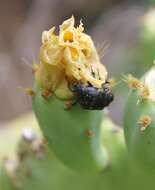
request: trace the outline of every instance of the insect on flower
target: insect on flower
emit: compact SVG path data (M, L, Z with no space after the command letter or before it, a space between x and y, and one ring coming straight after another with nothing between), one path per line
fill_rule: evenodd
M107 70L103 64L101 63L100 58L91 37L85 33L82 21L80 22L79 26L75 27L75 20L73 16L72 17L63 22L60 26L59 34L57 36L55 33L55 27L54 27L47 31L44 31L42 35L42 45L40 49L40 63L36 73L35 71L36 78L39 83L41 88L52 92L56 97L66 101L70 100L74 100L81 105L84 109L95 110L100 110L107 106L112 102L114 97L110 90L111 88L110 82L107 82L108 74ZM66 103L70 108L70 104Z
M73 86L73 88L69 88L76 94L76 100L84 109L93 110L101 110L108 106L113 100L114 99L114 95L113 94L110 90L109 86L109 82L106 81L102 86L102 88L96 88L90 85L91 86L84 86L83 84L79 83Z

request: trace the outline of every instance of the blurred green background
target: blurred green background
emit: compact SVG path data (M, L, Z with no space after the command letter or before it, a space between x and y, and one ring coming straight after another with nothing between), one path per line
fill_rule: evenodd
M78 24L81 18L85 26L85 31L92 36L102 60L103 64L105 64L109 72L109 76L119 79L123 74L129 72L137 76L139 76L147 70L152 64L155 57L155 42L154 38L155 30L155 13L152 11L155 4L155 1L151 0L142 0L144 1L133 0L77 0L79 1L71 0L0 0L0 84L0 126L3 126L6 121L11 120L18 116L31 111L31 101L25 94L22 88L27 87L31 87L33 84L33 76L31 70L31 64L38 61L38 53L41 41L41 34L43 30L48 29L54 25L58 27L64 19L74 15ZM125 99L127 95L126 88L121 84L117 85L115 101L111 105L109 109L113 120L118 124L122 124L122 115ZM149 14L151 10L152 14Z

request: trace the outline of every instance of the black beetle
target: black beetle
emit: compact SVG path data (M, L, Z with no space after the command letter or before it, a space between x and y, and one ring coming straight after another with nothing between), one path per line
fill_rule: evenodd
M114 99L114 95L113 94L110 90L109 86L109 82L106 81L102 86L102 88L96 88L90 85L88 86L86 86L81 83L74 84L70 90L75 93L76 97L76 102L80 104L82 108L90 110L101 110L108 106L113 100Z

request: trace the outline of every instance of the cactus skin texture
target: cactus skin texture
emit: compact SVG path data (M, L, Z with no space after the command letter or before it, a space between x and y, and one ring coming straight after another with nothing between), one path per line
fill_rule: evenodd
M40 190L44 189L49 190L53 189L54 190L80 190L78 189L87 190L125 190L123 189L129 190L133 189L134 190L140 189L145 190L149 187L150 190L153 190L155 185L154 175L142 171L136 166L129 159L124 140L123 130L117 127L107 118L103 119L101 130L102 128L102 139L104 139L104 143L108 151L110 159L109 167L104 171L96 173L83 174L83 173L74 171L62 164L48 148L46 144L44 144L43 152L43 156L36 156L36 152L32 151L30 144L28 142L28 148L26 148L25 143L19 132L23 126L26 126L33 122L33 117L29 118L23 118L23 123L16 121L15 127L12 131L7 133L7 139L10 139L11 135L17 133L16 138L11 138L11 142L14 146L14 151L13 155L9 155L8 160L12 161L16 161L17 157L12 156L15 155L19 155L21 149L27 152L22 160L20 160L18 167L13 178L11 178L4 164L1 160L0 175L0 189L5 190L29 190L36 189ZM9 154L10 146L6 142L6 146ZM37 137L36 139L38 143L42 137ZM5 150L0 155L7 155ZM1 132L0 137L4 137L5 134ZM0 138L1 144L3 138ZM36 131L38 132L38 128Z
M89 173L85 174L71 170L60 162L50 150L49 152L48 146L44 144L44 148L40 150L44 153L41 157L36 156L36 152L32 151L30 144L28 142L28 149L25 148L25 140L23 143L23 137L21 140L21 135L16 136L16 139L12 140L12 144L17 144L14 148L15 153L18 157L20 151L18 150L23 150L23 145L26 152L27 152L22 160L19 161L18 169L17 169L13 178L11 178L3 164L4 162L1 163L2 167L0 169L0 189L5 190L31 190L36 189L40 190L44 189L49 190L53 189L54 190L80 190L78 189L87 190L124 190L124 189L128 190L132 189L135 190L139 189L146 190L149 185L149 190L153 190L155 184L154 179L154 175L147 174L139 170L128 158L122 129L117 127L106 117L102 123L102 138L104 139L104 143L108 150L109 155L111 159L109 166L106 170L98 173ZM16 131L22 128L21 122L17 130L18 123L16 125ZM16 158L9 156L9 160L15 161ZM6 135L8 138L13 134L11 133ZM41 137L35 139L39 143ZM3 154L1 151L1 155ZM8 149L9 152L9 146Z
M105 145L108 149L109 155L111 159L109 167L106 170L99 173L94 173L84 174L71 170L67 167L62 164L49 150L45 144L43 149L40 150L44 153L42 157L38 157L34 152L31 152L31 147L29 143L18 137L17 149L15 146L16 155L19 156L20 150L24 150L26 154L23 158L19 160L18 168L15 172L12 179L8 176L8 172L5 167L1 168L0 185L0 189L5 190L16 190L20 189L23 190L27 190L36 189L41 190L46 188L46 190L69 190L73 189L78 190L78 189L87 190L87 189L92 190L96 189L99 190L119 190L122 186L122 189L131 185L130 181L132 177L132 173L131 173L124 142L123 133L122 129L115 127L113 123L109 119L105 118L103 122L101 127L104 141ZM137 179L135 183L132 179L133 185L137 185ZM37 137L36 142L41 139ZM26 146L26 142L27 143L27 149Z
M138 91L136 90L132 90L129 94L124 115L124 127L126 143L128 147L129 153L131 157L131 158L135 163L138 166L142 169L149 172L155 172L155 105L154 100L153 100L149 98L139 101L140 97ZM150 92L154 92L154 88L151 84L155 83L154 82L154 70L155 72L154 66L150 71L151 77L153 77L151 82L151 79L147 85L148 85ZM143 77L142 81L146 81L145 80L149 75L145 74L147 75ZM147 116L151 120L149 121L147 120ZM153 99L154 97L154 93L152 97ZM142 117L143 121L140 119Z
M39 85L36 88L36 94L33 98L33 109L35 113L41 128L45 137L47 138L49 145L55 153L58 158L69 167L70 167L76 170L88 172L89 171L96 171L101 170L108 165L108 156L106 150L101 143L101 136L100 127L102 120L103 115L102 111L91 111L82 109L79 105L75 105L69 110L64 110L64 102L54 97L51 97L47 100L42 97Z

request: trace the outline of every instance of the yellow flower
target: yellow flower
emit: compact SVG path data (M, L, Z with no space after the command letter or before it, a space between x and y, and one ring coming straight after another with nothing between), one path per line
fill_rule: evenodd
M55 33L55 27L54 27L48 31L44 31L42 35L42 45L40 49L40 63L37 73L36 71L36 76L40 83L42 88L50 90L54 92L58 96L62 98L67 99L71 98L73 95L68 88L68 83L75 83L80 82L85 85L91 84L93 87L101 88L103 83L107 80L107 73L106 69L103 64L101 64L100 60L93 42L90 36L84 33L84 29L81 21L78 27L74 27L75 21L73 15L71 18L63 22L60 26L59 34L57 36ZM63 93L61 92L63 87Z

